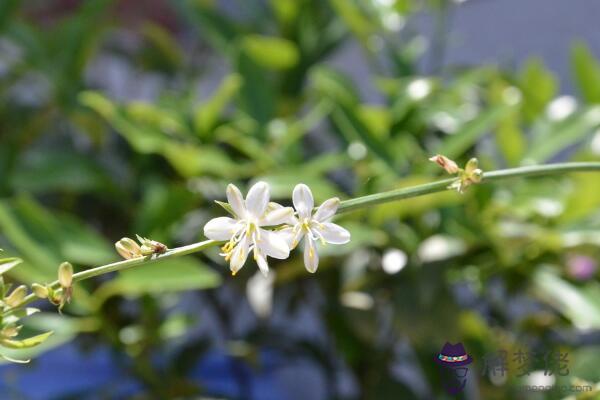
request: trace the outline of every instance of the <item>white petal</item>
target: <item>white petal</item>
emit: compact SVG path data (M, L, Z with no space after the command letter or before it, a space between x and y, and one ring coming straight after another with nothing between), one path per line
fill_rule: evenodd
M275 202L269 202L267 206L266 214L268 214L273 211L284 208L287 208L283 206L282 205ZM294 209L292 207L288 207L292 209L292 215L290 216L288 220L281 222L284 224L290 225L294 225L298 223L298 220L295 215Z
M316 231L322 235L324 240L328 243L335 244L344 244L349 242L351 237L350 233L347 230L336 224L328 222L325 222L314 228Z
M332 198L325 201L318 209L312 218L320 222L325 222L332 218L335 214L339 206L340 202L339 198Z
M311 216L314 205L314 201L312 193L310 189L307 185L303 184L299 184L294 188L293 195L293 203L296 210L301 218L307 218Z
M262 226L273 226L282 224L287 223L294 223L295 221L294 212L292 207L280 207L267 212L261 220L260 218L259 224Z
M227 217L219 217L210 220L204 227L204 234L207 238L220 241L225 240L229 240L235 233L237 229L237 220Z
M315 242L311 238L307 236L305 241L304 248L304 262L306 269L311 273L315 273L318 267L319 259Z
M254 250L254 257L260 270L265 277L269 276L268 275L269 270L268 263L265 256L256 248Z
M243 197L239 189L233 184L229 184L227 187L226 193L228 201L235 215L240 219L245 218L246 213L246 209Z
M295 248L298 244L304 235L304 230L296 228L295 230L293 226L291 226L275 231L277 234L285 240L291 250Z
M283 236L281 236L275 231L270 231L259 228L259 234L260 236L256 244L260 249L260 251L268 256L279 259L285 259L289 257L289 253L290 249Z
M268 205L270 196L268 183L263 182L258 182L252 186L249 191L246 198L246 208L250 214L258 218L262 217L264 214Z
M239 271L245 263L248 256L249 245L249 241L245 236L235 247L231 256L230 263L230 268L231 272L235 275Z

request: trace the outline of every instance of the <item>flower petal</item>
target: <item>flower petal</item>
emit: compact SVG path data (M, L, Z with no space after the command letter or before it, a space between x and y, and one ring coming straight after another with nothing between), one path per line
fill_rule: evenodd
M302 238L305 232L301 229L295 229L291 226L275 231L277 234L285 240L290 250L294 249L298 244Z
M332 244L344 244L349 242L351 237L350 233L342 227L336 224L328 222L325 222L314 228L317 232L321 234L326 242Z
M234 235L237 230L237 222L235 219L227 217L219 217L210 220L204 227L204 234L207 238L220 241L225 240L229 240Z
M301 218L308 218L311 216L314 205L314 199L312 193L310 189L307 185L303 184L299 184L294 188L293 195L293 201L294 207L298 213Z
M260 219L259 224L262 226L273 226L288 223L294 224L296 222L296 218L294 216L294 211L292 207L286 207L280 206L278 207L274 207L271 211L267 211L263 218Z
M262 274L267 278L269 270L268 263L265 256L255 247L254 252L254 258Z
M308 272L312 273L316 272L319 263L319 259L317 251L316 244L313 239L307 236L305 241L304 248L304 263L306 268Z
M246 208L250 214L251 214L255 217L259 218L263 216L269 203L270 193L268 184L264 182L258 182L252 186L249 191L246 198Z
M236 245L236 246L233 250L230 261L230 270L234 276L242 267L245 263L247 259L249 250L249 246L250 242L246 236Z
M259 247L260 252L264 252L268 256L279 259L285 259L289 257L290 249L283 236L280 236L277 231L270 231L259 228L259 238L255 244Z
M233 184L229 184L227 187L226 193L228 201L236 217L240 219L245 218L246 212L246 208L243 197L239 189Z
M320 222L325 222L332 218L335 214L339 206L340 202L339 198L335 197L327 200L323 203L321 205L316 212L312 218Z

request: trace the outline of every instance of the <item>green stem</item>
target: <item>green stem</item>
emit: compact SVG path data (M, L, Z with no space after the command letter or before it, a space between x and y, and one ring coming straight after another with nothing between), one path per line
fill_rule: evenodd
M73 275L73 282L77 282L97 276L117 271L122 271L143 264L149 264L161 260L169 258L182 256L198 252L204 249L215 246L222 242L210 240L204 241L172 249L162 254L135 258L113 263L97 267L80 272ZM32 293L24 298L22 302L13 308L5 312L6 315L18 308L22 307L29 304L38 298ZM55 289L61 286L57 280L47 285Z
M378 204L400 200L448 190L448 186L457 178L452 178L424 184L356 198L341 202L338 213L348 212ZM169 250L163 254L136 258L104 265L74 274L73 281L78 282L93 277L117 271L125 270L142 264L146 264L169 258L182 256L198 252L207 248L218 245L223 242L208 240ZM493 171L484 173L482 183L492 182L504 179L519 177L528 177L559 174L573 172L583 172L600 171L600 162L573 162L515 168ZM35 294L29 294L19 305L5 312L5 315L36 300ZM60 286L57 280L48 285L56 289Z
M390 202L424 195L448 190L448 186L456 179L452 178L410 187L369 195L348 200L342 201L338 209L338 213L348 212L367 207L377 204ZM482 183L492 182L504 179L519 177L528 177L559 174L571 172L583 172L600 171L600 162L574 162L570 163L560 163L545 165L529 166L493 171L484 173Z

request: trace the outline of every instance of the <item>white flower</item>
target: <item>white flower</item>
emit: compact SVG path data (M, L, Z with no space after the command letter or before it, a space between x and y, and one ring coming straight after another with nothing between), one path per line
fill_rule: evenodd
M263 228L269 226L276 226L290 221L293 216L293 209L269 202L270 194L268 185L264 182L258 182L250 188L245 201L237 186L230 184L227 188L227 197L235 218L220 217L210 220L204 227L204 235L210 239L220 241L226 240L228 241L222 248L225 259L230 262L230 268L234 276L244 264L249 254L253 250L254 258L263 274L267 276L268 270L267 256L279 259L288 258L290 249L284 238L277 233Z
M339 198L332 198L325 201L312 216L312 210L314 206L314 201L312 193L309 187L303 184L298 184L293 191L293 203L299 217L293 217L293 225L278 231L286 238L291 249L295 248L303 237L307 237L304 244L304 262L308 271L312 273L317 270L319 259L317 252L317 241L321 242L324 246L326 243L335 244L344 244L350 241L350 234L347 230L336 224L329 222L336 212L340 203Z

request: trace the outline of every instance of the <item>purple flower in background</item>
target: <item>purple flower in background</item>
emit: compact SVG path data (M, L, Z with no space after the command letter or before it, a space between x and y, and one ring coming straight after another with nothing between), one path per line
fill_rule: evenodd
M567 271L570 276L575 279L580 280L587 280L593 277L597 270L597 262L592 258L588 256L584 255L570 255L567 259Z

